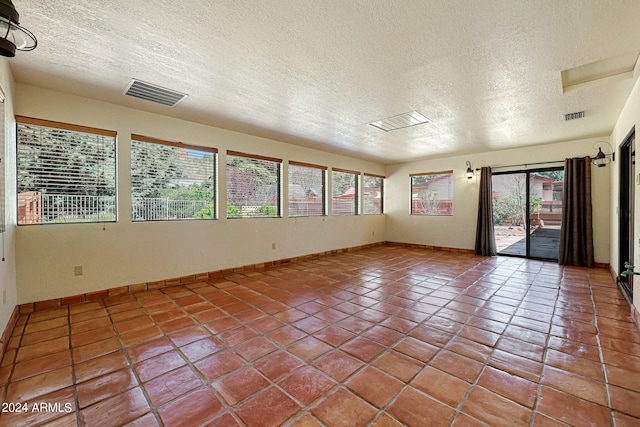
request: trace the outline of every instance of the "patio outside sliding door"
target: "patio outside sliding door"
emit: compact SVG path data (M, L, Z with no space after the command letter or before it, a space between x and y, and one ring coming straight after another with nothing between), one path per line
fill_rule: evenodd
M558 260L562 205L562 195L564 180L564 172L562 168L553 169L533 170L518 172L495 173L492 178L493 196L493 213L495 240L498 254L543 259Z

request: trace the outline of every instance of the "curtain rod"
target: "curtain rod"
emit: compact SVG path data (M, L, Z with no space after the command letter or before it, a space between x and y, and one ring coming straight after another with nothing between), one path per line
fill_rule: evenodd
M525 168L529 166L548 164L551 164L564 163L565 160L557 160L559 161L554 161L538 162L519 164L500 166L491 167L493 171L493 169L511 168L514 167L524 166ZM481 170L481 168L476 168L476 170Z

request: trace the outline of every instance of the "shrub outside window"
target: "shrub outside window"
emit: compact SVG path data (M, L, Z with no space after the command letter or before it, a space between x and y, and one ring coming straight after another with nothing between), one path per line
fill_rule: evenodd
M116 132L105 130L17 116L17 177L18 225L50 224L94 222L116 222Z
M240 218L281 217L281 170L282 160L232 151L228 151L226 165L227 211L227 218L232 219Z
M364 206L363 210L365 215L372 214L383 214L383 195L384 177L365 173L363 179L363 202Z
M160 140L138 135L131 135L131 177L132 221L159 221L216 219L215 195L215 164L217 149Z
M288 168L288 211L290 217L300 217L323 216L326 214L326 204L325 191L326 173L327 167L320 166L290 161Z
M358 180L359 172L337 169L332 169L332 215L340 216L357 215L359 202L358 195Z
M411 179L411 215L417 215L440 216L448 216L453 215L453 171L416 174L410 175Z

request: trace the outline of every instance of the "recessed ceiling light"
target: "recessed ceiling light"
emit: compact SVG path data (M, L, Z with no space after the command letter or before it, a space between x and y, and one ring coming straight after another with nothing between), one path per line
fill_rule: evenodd
M392 117L379 120L370 123L368 124L386 132L418 125L431 122L430 120L420 113L416 111L406 112Z
M162 104L167 106L174 107L187 96L186 94L164 88L159 86L134 79L133 78L129 85L122 94L145 100Z

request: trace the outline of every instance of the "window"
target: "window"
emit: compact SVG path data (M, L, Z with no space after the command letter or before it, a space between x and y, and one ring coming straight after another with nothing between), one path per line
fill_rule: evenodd
M226 181L227 185L227 218L281 217L280 209L281 179L281 168L282 160L231 151L227 151Z
M354 215L358 215L358 179L359 173L351 171L338 169L332 169L332 214L337 216Z
M6 175L7 171L5 166L7 155L5 140L6 136L5 127L5 106L4 102L0 102L0 233L4 233L6 230L6 212L5 207L6 202L5 198L6 190L7 177ZM4 92L0 86L0 95L4 101Z
M322 216L326 215L325 200L326 167L294 162L289 161L288 174L289 179L288 190L288 208L290 217L299 217Z
M364 214L383 214L383 191L384 177L370 174L364 174L363 183L363 192Z
M215 163L216 149L159 140L138 135L131 135L131 179L132 221L185 220L214 219L216 215L215 200Z
M116 221L116 132L16 116L17 126L17 173L18 225Z
M411 214L418 215L444 216L453 214L453 171L416 174L411 174Z

